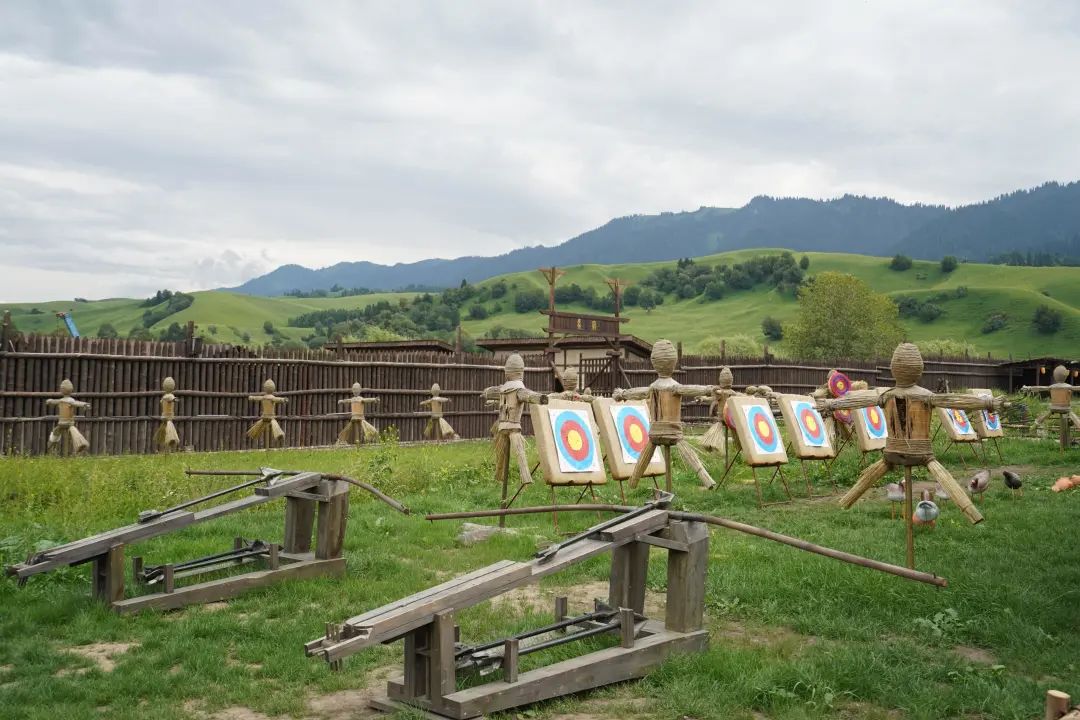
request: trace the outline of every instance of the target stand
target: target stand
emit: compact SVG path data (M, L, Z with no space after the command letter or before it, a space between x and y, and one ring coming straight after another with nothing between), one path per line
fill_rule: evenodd
M981 440L966 412L961 409L938 407L934 409L940 424L934 433L933 440L944 430L947 442L941 453L944 454L954 446L969 446L977 465L983 462L989 458L980 458L975 446L981 446ZM962 463L968 467L962 451L959 455Z
M633 401L617 402L607 397L595 397L592 401L592 407L598 430L600 442L611 477L618 483L621 500L625 502L625 483L632 475L635 467L648 444L651 419L646 403ZM651 477L655 486L659 489L657 477L664 475L666 470L663 454L656 450L643 477Z
M997 439L1004 436L1000 415L992 411L983 410L975 412L971 417L972 424L981 442L983 449L984 458L989 458L987 447L988 442L993 445L1000 462L1005 463ZM988 389L973 389L968 390L971 394L981 397L992 397L993 393Z
M575 503L580 503L587 493L596 501L596 486L606 484L607 476L604 470L603 457L592 407L588 402L551 398L546 405L532 404L530 410L542 475L550 490L553 509L557 506L556 489L560 487L581 490ZM554 509L552 515L554 526L558 529L558 513Z
M836 451L829 434L825 421L815 407L814 399L810 396L800 395L778 394L776 398L789 436L788 451L798 459L808 498L814 497L813 486L807 470L806 462L821 462L832 485L834 494L838 489L829 467L828 462L836 457Z
M789 460L775 419L767 401L760 398L743 396L729 399L728 404L739 447L735 457L741 454L752 472L759 508L794 500L782 468ZM757 475L757 468L774 468L767 482L770 486L778 476L781 481L787 501L765 503L760 480Z

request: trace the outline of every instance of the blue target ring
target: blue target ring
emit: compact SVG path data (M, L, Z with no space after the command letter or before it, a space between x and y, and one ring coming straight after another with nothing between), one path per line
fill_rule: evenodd
M555 417L553 424L554 437L559 454L570 466L579 471L587 471L594 468L596 453L595 446L590 428L582 422L582 417L575 412L565 411Z
M751 437L760 450L767 453L775 452L779 447L779 432L771 413L759 406L750 407L747 417Z
M620 443L628 456L637 461L647 445L649 437L649 420L639 408L627 406L618 411L616 417L616 429Z

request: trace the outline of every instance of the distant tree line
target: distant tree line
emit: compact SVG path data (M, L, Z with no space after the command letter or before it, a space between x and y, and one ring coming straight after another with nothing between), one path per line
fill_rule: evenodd
M776 255L757 256L743 262L730 265L723 263L712 266L695 262L692 258L684 258L677 261L675 267L663 267L653 271L641 284L656 291L662 296L670 294L681 300L700 296L705 300L721 300L728 291L748 290L760 285L777 289L781 293L796 293L804 279L804 271L809 267L809 259L805 256L798 262L789 251Z

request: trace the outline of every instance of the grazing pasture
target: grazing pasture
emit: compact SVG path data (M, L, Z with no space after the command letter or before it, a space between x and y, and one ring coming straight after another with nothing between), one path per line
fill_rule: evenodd
M86 565L32 578L23 589L7 578L0 585L0 716L14 720L188 718L255 720L276 717L335 718L367 717L366 699L397 662L398 645L361 653L338 674L303 654L302 643L322 634L325 621L337 621L500 559L525 559L555 537L548 515L510 517L510 533L467 547L456 540L460 523L426 523L423 513L495 507L497 499L491 443L474 441L409 447L390 443L358 449L180 454L165 457L0 458L0 562L20 562L30 551L131 522L140 510L160 508L231 484L229 477L184 476L184 468L250 469L262 466L344 473L372 482L412 507L412 517L399 516L362 493L353 493L346 548L346 579L287 582L227 602L162 614L114 617L90 599ZM1053 494L1048 488L1059 475L1080 471L1080 450L1062 454L1054 442L1007 438L1002 444L1007 464L1025 480L1025 496L1013 499L996 467L990 490L977 502L987 521L973 528L946 502L935 529L917 528L917 566L948 578L949 588L939 590L723 530L713 530L707 589L708 652L674 659L646 679L527 709L525 717L776 718L1031 718L1040 716L1045 689L1054 687L1080 696L1080 571L1075 540L1080 494ZM804 500L759 511L746 468L717 491L704 492L688 469L677 465L675 507L723 515L834 547L899 564L904 563L904 523L891 520L882 488L846 512L832 498ZM574 611L606 593L607 557L581 564L530 589L461 613L462 638L472 643L549 620L553 594L568 594ZM135 546L149 563L183 559L227 549L235 535L279 541L281 504L272 504ZM565 512L559 529L572 532L596 522L596 514ZM663 563L653 562L648 578L654 605L666 581ZM540 482L526 489L518 505L543 505L548 489ZM941 458L961 482L971 474L955 449ZM858 474L853 452L835 468L843 487ZM644 484L627 498L636 505L649 496ZM705 461L718 478L722 460L712 456ZM570 645L550 651L576 655L582 647ZM601 491L606 500L618 500L611 484ZM818 491L830 487L816 469Z

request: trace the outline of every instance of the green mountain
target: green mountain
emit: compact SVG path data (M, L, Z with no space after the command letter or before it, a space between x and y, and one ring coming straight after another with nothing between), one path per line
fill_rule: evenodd
M949 339L969 342L981 353L991 352L998 357L1054 354L1075 357L1080 351L1080 267L1031 267L962 263L951 273L943 273L938 263L918 261L906 272L891 271L885 258L851 254L809 252L808 276L825 271L849 272L896 299L907 297L935 303L943 313L930 323L912 317L903 321L910 340ZM288 319L324 310L365 308L381 301L411 301L417 293L388 293L328 298L260 297L217 291L192 293L192 305L156 322L149 328L156 336L172 324L194 320L208 342L265 343L279 335L283 340L301 341L315 332L313 326L291 327ZM791 295L762 284L747 290L728 290L722 299L708 302L703 295L680 300L673 294L665 295L663 303L648 313L640 307L626 307L627 331L650 341L662 337L682 341L689 352L705 339L749 335L762 341L761 320L768 315L784 321L794 318L798 303ZM140 324L147 308L137 299L112 299L90 302L27 303L0 305L0 311L10 310L16 326L23 331L50 332L60 328L54 312L70 310L84 335L95 335L102 323L110 323L123 335ZM462 329L474 338L488 334L497 326L536 333L545 321L535 310L515 312L517 296L547 290L543 276L534 270L508 274L479 283L478 288L506 287L503 297L469 301L460 307ZM671 262L568 266L559 288L574 284L606 294L605 278L616 277L640 284L656 269L676 266ZM732 264L777 253L781 250L751 249L696 258L697 265ZM1038 333L1030 321L1040 304L1061 311L1064 325L1051 336ZM987 335L981 331L987 319L995 314L1004 316L1004 327ZM485 319L467 319L473 305L484 306ZM582 304L566 304L560 309L594 312ZM784 354L785 343L770 343L771 350ZM264 331L267 320L274 326L274 335ZM838 332L842 332L843 319L838 319Z
M838 252L890 256L897 252L932 261L948 254L984 263L1002 255L1035 253L1080 264L1080 181L1068 184L1048 183L1037 188L1015 192L982 203L949 209L942 206L904 205L890 199L849 195L829 200L757 197L740 209L703 208L690 212L666 212L655 215L633 215L616 219L555 246L522 248L500 256L429 260L386 266L364 261L339 263L319 270L289 264L232 289L238 293L272 296L295 290L327 289L335 285L388 290L412 286L453 287L463 279L474 283L503 274L547 266L565 266L618 260L625 263L660 261L759 247L786 247L798 251Z

